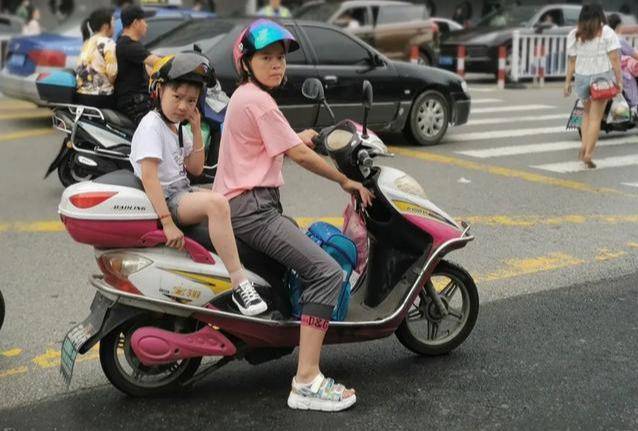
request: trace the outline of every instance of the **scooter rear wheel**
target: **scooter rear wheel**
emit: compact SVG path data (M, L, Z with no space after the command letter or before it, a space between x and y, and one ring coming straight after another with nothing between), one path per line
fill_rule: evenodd
M61 162L57 169L58 178L65 188L78 182L90 180L92 179L92 175L83 171L77 164L75 160L75 156L73 152L69 152Z
M446 261L441 261L438 265L428 283L432 284L448 313L445 317L441 313L425 287L421 291L411 307L406 317L396 331L397 338L407 349L419 354L429 356L435 356L449 353L463 342L473 329L478 315L479 305L479 298L476 286L471 276L461 267Z
M150 315L145 318L126 323L115 329L100 341L100 360L102 368L106 376L115 387L129 396L138 397L147 397L176 392L185 388L184 383L192 377L198 369L202 359L201 357L186 359L168 364L153 366L145 366L135 355L131 346L131 338L136 329L145 326L153 326L168 330L182 332L190 332L196 329L196 322L190 321L183 325L183 320L168 318L152 319Z

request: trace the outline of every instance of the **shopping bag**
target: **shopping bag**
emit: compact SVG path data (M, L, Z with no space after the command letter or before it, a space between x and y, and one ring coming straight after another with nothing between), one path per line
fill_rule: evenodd
M630 109L629 105L621 93L614 97L610 109L610 117L612 122L625 122L630 120Z
M568 130L576 130L580 128L582 124L584 109L582 102L578 99L575 103L570 116L567 123L566 128Z

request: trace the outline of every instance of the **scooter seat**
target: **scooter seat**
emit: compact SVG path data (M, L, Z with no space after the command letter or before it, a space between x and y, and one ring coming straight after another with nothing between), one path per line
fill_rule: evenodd
M135 130L135 126L131 120L126 116L118 111L107 109L102 109L101 111L106 121L119 128L133 131Z

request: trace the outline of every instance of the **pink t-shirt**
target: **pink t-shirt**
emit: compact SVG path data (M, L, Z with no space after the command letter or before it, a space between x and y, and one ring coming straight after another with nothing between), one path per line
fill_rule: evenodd
M225 117L221 139L217 170L213 186L213 191L220 193L230 199L256 187L279 187L284 184L282 173L284 154L287 150L303 143L281 112L272 96L252 83L248 83L238 87L231 97Z

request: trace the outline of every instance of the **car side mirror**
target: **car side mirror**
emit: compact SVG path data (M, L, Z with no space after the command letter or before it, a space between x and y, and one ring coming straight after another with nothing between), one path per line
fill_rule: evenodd
M373 93L372 84L368 80L364 80L362 87L363 99L364 115L362 127L362 135L364 139L368 139L367 127L368 115L370 110L372 106L373 98Z
M375 67L380 67L385 65L384 61L381 58L377 53L370 53L369 62L370 66L374 68Z
M316 78L308 78L303 82L302 87L302 94L308 99L316 101L321 102L325 100L325 96L323 86L320 80Z

